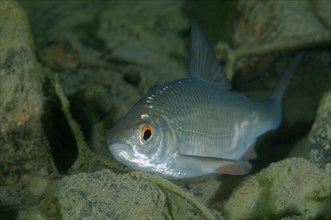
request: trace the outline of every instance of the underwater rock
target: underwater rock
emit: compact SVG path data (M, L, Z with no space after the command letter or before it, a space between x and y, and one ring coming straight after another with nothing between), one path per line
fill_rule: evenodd
M117 175L108 170L104 170L90 174L83 173L63 178L55 191L54 196L57 201L56 205L62 214L62 219L102 219L106 218L111 219L141 219L148 215L150 219L163 219L164 206L166 201L160 190L151 184L132 177L128 175Z
M321 169L307 160L300 158L293 158L274 163L256 175L251 177L242 183L236 190L225 205L224 212L226 219L268 219L273 218L277 219L285 217L298 216L304 219L329 219L331 215L330 207L331 199L330 167L325 169Z
M0 185L7 184L14 184L31 175L37 175L44 176L54 171L49 153L47 149L48 144L43 133L42 126L40 119L43 112L43 98L40 77L35 56L34 45L27 16L16 1L1 1L0 8L1 19L0 20L0 34L1 48L0 53L1 57L0 78L0 146L1 150L0 159Z
M314 6L312 7L315 11L315 12L324 23L330 28L331 26L331 21L330 12L331 2L328 0L317 0L313 2L310 2L314 4Z
M38 205L30 208L20 213L20 219L31 219L36 216L43 216L47 219L56 216L61 219L153 219L162 219L169 218L169 211L166 207L167 198L163 192L156 186L151 183L133 175L126 174L118 175L109 170L103 170L93 173L82 173L65 177L58 182L45 196L46 199L42 200ZM46 207L52 207L47 209Z
M320 102L320 105L318 109L315 121L310 132L308 136L309 143L311 150L310 156L312 161L318 164L323 166L327 163L331 163L331 90L330 92L325 93Z
M211 177L205 178L202 177L201 180L197 179L193 181L189 181L183 180L177 182L176 184L179 185L183 188L190 192L201 201L204 203L202 204L208 205L215 194L218 191L222 184L223 183L216 178Z
M179 33L189 28L188 19L183 15L182 10L184 1L175 1L171 4L163 1L135 1L129 3L125 1L123 2L111 2L104 6L108 9L102 11L99 16L100 24L98 32L99 37L105 40L107 47L111 50L109 56L110 61L115 58L132 63L153 68L155 72L158 72L158 80L163 82L180 76L180 73L185 73L186 66L182 64L186 61L187 51L185 44L186 39L179 37ZM177 62L181 58L183 62Z
M300 37L312 34L316 37L316 35L328 29L318 16L313 11L315 7L311 7L312 3L308 0L278 1L262 1L264 0L250 1L240 0L238 3L238 7L240 14L238 20L235 25L236 32L234 36L235 44L243 46L244 45L258 44L276 41L280 42L292 38L300 39Z

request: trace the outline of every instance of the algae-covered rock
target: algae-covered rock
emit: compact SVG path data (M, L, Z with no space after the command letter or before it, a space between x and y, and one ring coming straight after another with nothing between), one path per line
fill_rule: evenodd
M186 219L189 215L191 220L193 215L198 219L200 219L199 215L195 216L196 212L192 211L188 202L177 196L171 192L159 186L152 181L153 177L148 177L139 173L127 174L116 174L109 170L102 170L92 173L81 173L65 177L62 179L54 182L44 197L38 204L21 212L18 219L32 219L36 217L48 219L52 218L67 219ZM158 181L158 177L154 180ZM212 219L212 215L208 218Z
M91 174L83 173L63 178L58 186L54 194L56 201L56 205L59 209L63 219L140 219L144 218L157 219L163 219L165 214L164 206L166 201L164 196L158 188L147 182L134 178L129 175L123 175L119 176L108 170L104 170Z
M317 0L312 3L314 3L314 7L315 12L324 23L329 27L331 27L331 15L330 13L331 1L327 0Z
M152 75L158 73L157 77L158 81L167 81L170 79L177 78L187 71L184 64L186 60L187 51L183 37L179 37L181 32L185 32L189 25L188 20L181 11L185 1L174 1L170 4L165 1L146 1L122 2L118 2L112 2L107 5L107 10L103 10L100 14L100 24L98 32L99 36L105 40L107 45L112 51L108 59L118 59L155 69L149 74Z
M325 165L327 163L331 163L331 90L330 92L325 93L320 102L320 105L318 109L316 118L312 129L309 134L309 144L311 148L311 160L316 163L321 165Z
M40 175L45 176L54 171L48 151L47 142L43 133L40 119L43 112L43 97L39 73L36 60L33 41L27 17L25 13L15 1L1 1L0 8L1 19L0 20L0 54L1 58L0 75L0 146L1 150L0 159L0 185L5 184L14 184L23 179L31 175Z
M292 38L299 40L300 37L315 34L315 37L322 32L328 29L325 24L313 11L315 7L311 7L312 3L308 0L276 1L265 1L261 0L255 1L250 1L240 0L238 3L238 7L240 14L235 27L236 32L234 36L235 44L243 46L243 45L260 44L273 41L285 41ZM328 2L324 6L329 7ZM265 16L267 15L273 15L271 16Z
M331 188L330 169L321 169L304 159L295 158L291 158L272 164L267 168L256 175L249 178L235 191L226 204L224 208L224 212L226 219L256 219L279 218L291 216L299 216L305 219L327 219L331 217L330 205L331 203Z
M164 219L166 214L165 205L166 200L160 189L150 183L126 174L122 175L117 175L109 170L103 170L93 173L81 173L65 177L54 184L46 194L46 199L42 200L37 206L28 209L20 213L20 219L31 219L36 216L43 216L47 219L57 217L61 219L146 219Z

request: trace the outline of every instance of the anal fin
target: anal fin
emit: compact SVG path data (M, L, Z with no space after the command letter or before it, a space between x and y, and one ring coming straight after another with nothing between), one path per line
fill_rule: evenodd
M237 161L233 160L234 161L228 161L228 163L225 163L221 165L217 168L216 173L228 174L233 175L244 175L249 173L251 169L251 164L246 161L240 161L242 160Z

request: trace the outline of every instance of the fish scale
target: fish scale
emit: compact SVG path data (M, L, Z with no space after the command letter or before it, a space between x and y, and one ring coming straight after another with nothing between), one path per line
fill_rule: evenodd
M154 99L150 102L154 110L166 115L168 115L176 109L176 113L171 119L171 123L176 127L175 131L181 144L179 149L182 154L193 155L208 157L220 157L228 159L240 159L251 143L251 137L256 137L278 124L274 119L277 112L271 111L275 108L268 103L271 101L259 101L253 102L245 96L238 94L235 96L231 93L224 92L222 89L216 86L212 86L208 83L194 78L189 78L182 80L180 84L176 81L171 84L173 85L164 91L161 86L162 95L155 94L160 90L152 91L155 95ZM257 120L255 124L245 131L241 130L241 135L245 136L238 145L247 145L238 148L243 149L241 153L233 152L237 150L229 148L234 141L234 129L240 122L234 118L241 118L241 120L247 120L252 126L254 120ZM177 99L182 101L180 102L175 102ZM242 109L237 107L242 105ZM141 102L146 101L142 98ZM177 105L173 105L174 101Z

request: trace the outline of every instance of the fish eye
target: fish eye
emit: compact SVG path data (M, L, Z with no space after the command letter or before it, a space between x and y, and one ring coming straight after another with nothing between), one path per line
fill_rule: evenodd
M151 140L151 139L153 135L154 129L152 125L150 124L144 124L141 129L141 133L140 136L143 143L146 143Z

